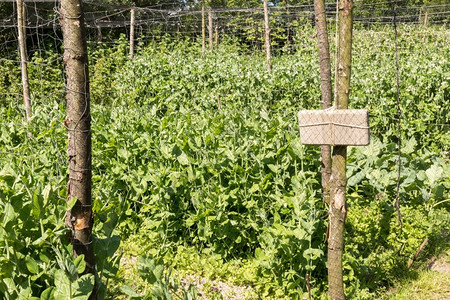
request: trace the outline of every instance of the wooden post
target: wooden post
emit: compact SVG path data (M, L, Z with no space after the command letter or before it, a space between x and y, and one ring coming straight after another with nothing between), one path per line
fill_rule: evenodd
M218 27L216 24L215 29L215 46L217 47L219 43Z
M101 42L103 38L102 35L102 31L100 26L98 24L97 27L97 41L100 42Z
M31 123L31 113L30 94L28 78L27 65L26 42L25 16L25 6L23 0L17 0L18 27L18 33L19 47L21 63L22 84L23 90L23 100L25 107L27 121Z
M419 11L418 22L418 24L421 24L421 21L423 8L422 6Z
M329 295L332 299L345 299L343 283L342 256L344 248L344 226L347 213L346 194L346 186L347 182L346 173L346 168L347 146L335 146L333 150L332 159L332 171L330 187L329 229L328 250L328 273ZM353 0L339 0L339 20L338 29L339 31L337 65L335 105L337 109L347 109L350 90L351 60L352 32L352 16Z
M209 46L211 52L213 49L213 16L211 8L209 8L208 11L208 22Z
M202 54L206 53L205 52L206 46L206 36L205 13L205 7L203 3L202 6L201 14L202 18Z
M325 9L325 0L314 0L315 19L316 23L319 55L320 75L321 81L322 109L326 109L332 107L332 95L331 72L330 52L329 45L327 27ZM329 182L331 175L331 145L321 145L322 169L321 168L322 179L323 202L329 204L330 202Z
M83 255L86 265L85 273L96 274L94 250L93 245L92 230L94 223L94 216L92 210L91 179L91 124L89 78L87 47L85 35L85 24L82 0L61 0L60 9L60 20L63 36L64 53L63 58L66 76L66 101L67 113L64 124L68 131L68 155L69 169L67 191L67 203L75 202L72 207L66 214L65 224L70 229L74 258ZM97 290L98 284L96 283L89 299L97 299Z
M271 73L272 69L271 62L270 33L269 19L268 6L268 1L264 0L264 12L265 32L265 44L266 52L267 64L268 72Z
M424 27L427 27L428 21L428 11L425 12L424 21Z
M134 38L135 32L135 10L133 7L131 10L130 30L130 49L129 58L132 59L133 59L134 55L134 44L135 36Z

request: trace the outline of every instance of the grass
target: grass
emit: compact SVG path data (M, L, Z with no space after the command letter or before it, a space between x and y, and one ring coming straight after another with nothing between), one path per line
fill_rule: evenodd
M211 270L210 262L205 261L205 257L194 253L193 249L180 249L179 253L172 253L174 261L170 262L175 266L176 270L174 275L179 278L183 278L184 284L194 284L197 288L199 292L199 299L259 299L254 290L248 286L246 287L234 282L242 270L237 266L231 266L230 263L216 262L217 265ZM415 300L420 300L424 299L431 300L450 300L450 246L446 243L446 247L440 252L442 254L422 262L418 261L414 263L412 269L390 289L378 300L398 300L402 299ZM129 284L138 290L142 290L145 286L149 287L136 273L136 260L134 255L125 254L125 258L121 265L121 270L122 284ZM129 241L125 241L122 251L129 252L139 255L137 249L133 249L133 244ZM126 299L127 296L115 294L121 299ZM181 261L186 262L186 265L180 264ZM116 293L121 294L117 288ZM225 269L229 271L222 271Z
M397 283L397 286L388 291L387 295L382 299L391 300L403 299L414 300L424 299L431 300L450 300L450 247L448 247L444 254L437 258L429 261L420 266L416 272L413 272L411 276L403 281Z

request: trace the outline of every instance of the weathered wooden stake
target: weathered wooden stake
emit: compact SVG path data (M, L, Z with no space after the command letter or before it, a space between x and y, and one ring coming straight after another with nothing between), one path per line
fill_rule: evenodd
M267 65L268 71L270 74L272 70L271 61L271 54L270 35L269 15L268 8L268 1L264 0L264 13L265 33L265 47L266 51Z
M21 62L22 85L23 93L23 100L25 107L27 121L31 123L31 111L30 94L28 78L27 65L26 40L25 17L25 6L23 0L17 0L18 27L18 33L19 47Z
M97 27L97 41L100 42L101 42L103 38L102 35L102 31L100 26L98 24Z
M332 159L332 173L330 183L329 233L328 248L328 273L329 295L332 299L345 299L343 282L342 256L344 248L344 227L347 213L346 192L346 183L347 185L346 170L347 146L335 146L333 150ZM352 32L352 16L353 0L339 0L339 27L337 67L335 105L337 109L347 109L350 90L351 60Z
M203 3L202 5L201 13L202 19L202 54L204 54L206 49L206 36L205 13L205 7Z
M424 21L424 27L427 27L428 23L428 11L425 12Z
M216 48L219 44L219 36L218 31L218 27L216 24L215 29L215 42Z
M208 30L209 46L211 52L213 49L213 14L211 8L209 8L208 11Z
M70 229L73 249L73 256L77 257L83 254L86 265L85 273L96 274L94 250L93 245L92 231L94 220L92 209L91 182L91 124L89 78L87 47L85 35L85 25L82 0L61 0L60 13L60 19L63 35L64 54L63 58L66 75L66 100L67 114L64 124L68 131L68 152L69 170L67 192L67 200L69 204L75 201L74 205L66 214L65 224ZM97 282L89 299L97 299Z
M129 58L132 59L133 59L134 55L134 50L135 32L135 10L133 7L131 10L130 29L130 49Z
M332 107L332 95L331 72L330 51L329 47L327 27L325 11L325 0L314 0L315 19L317 31L317 37L319 52L319 59L320 71L321 85L322 109L326 109ZM322 169L321 168L322 177L322 183L323 199L324 203L330 203L329 183L331 175L331 145L321 145Z

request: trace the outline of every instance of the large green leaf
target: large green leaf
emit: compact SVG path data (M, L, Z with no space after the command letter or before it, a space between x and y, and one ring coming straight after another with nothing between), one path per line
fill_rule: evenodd
M55 271L54 281L56 289L55 288L54 294L55 300L68 300L72 298L72 284L69 278L63 270L59 269Z

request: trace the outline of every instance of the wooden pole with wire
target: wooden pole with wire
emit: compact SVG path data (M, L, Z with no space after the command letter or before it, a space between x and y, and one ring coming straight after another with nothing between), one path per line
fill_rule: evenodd
M213 14L211 8L209 8L208 11L208 29L209 47L211 52L213 49L213 40L214 42L213 35Z
M264 0L264 14L265 34L265 45L267 64L268 72L270 73L272 72L271 59L271 52L270 31L269 18L268 5L268 1Z
M218 31L218 27L216 24L215 29L215 46L217 47L219 43L219 36Z
M344 249L344 229L347 212L346 193L346 187L347 183L346 172L347 145L337 145L333 147L332 160L332 172L330 182L329 232L328 247L328 273L329 295L333 300L341 300L345 299L343 280L343 270L342 257ZM351 59L352 37L352 30L353 20L352 16L353 4L353 0L339 0L339 16L338 29L339 29L337 58L336 63L337 64L335 104L336 109L347 109L350 91Z
M131 9L130 28L130 41L129 58L132 59L133 59L134 55L134 51L135 31L135 9L133 8Z
M85 22L82 0L61 0L60 11L60 20L63 36L64 52L63 56L66 78L66 86L65 93L67 112L64 124L68 132L68 145L67 149L68 159L68 168L67 201L71 207L67 212L65 222L70 231L74 257L84 256L86 267L83 274L92 274L91 278L95 278L95 283L89 299L97 299L98 278L96 274L96 262L94 250L92 231L94 223L94 216L92 208L92 165L90 100L88 54L85 31Z
M321 85L322 109L327 109L331 107L333 95L332 94L331 71L330 52L326 19L325 8L325 0L314 0L315 19L317 31L317 38L319 54L319 61ZM331 175L331 145L321 145L321 150L322 166L321 170L322 178L322 184L323 202L329 204L330 200L329 183Z
M201 12L202 24L202 54L204 54L206 49L206 36L205 13L205 6L202 2Z
M23 0L17 0L18 29L18 36L19 46L21 65L22 83L23 93L23 100L25 108L26 114L26 118L28 122L31 122L31 108L30 93L28 77L27 66L26 40L25 19L25 6Z

